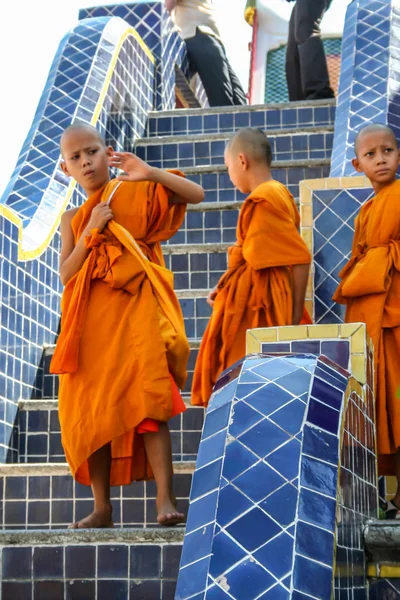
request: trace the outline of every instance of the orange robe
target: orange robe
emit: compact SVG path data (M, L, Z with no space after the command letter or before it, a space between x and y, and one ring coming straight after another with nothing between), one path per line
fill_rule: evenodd
M160 242L169 238L178 230L184 217L186 205L169 203L169 192L162 186L149 182L121 183L111 200L114 218L101 233L94 229L84 242L91 250L81 269L68 282L63 293L61 331L51 365L51 372L60 373L59 410L63 447L73 475L81 483L90 485L87 457L105 444L111 442L112 463L110 485L120 485L153 477L140 433L157 430L157 422L166 420L186 409L176 387L184 387L189 346L184 331L183 317L171 284L164 299L177 332L168 348L161 328L160 305L156 298L155 288L147 276L142 264L146 259L135 254L135 241L145 256L155 264L164 265ZM116 184L115 180L92 195L76 213L71 222L76 244L87 224L92 210Z
M394 474L394 454L400 445L400 252L400 181L396 181L382 189L376 196L363 205L356 220L352 256L349 262L340 273L342 281L333 298L337 302L347 305L345 322L361 322L366 323L368 333L373 342L374 348L377 436L377 441L379 460L379 470L382 475Z
M192 391L192 403L196 405L207 405L214 385L221 372L246 355L246 330L254 328L290 325L292 321L293 300L291 270L291 265L311 263L311 256L298 231L300 218L293 198L285 186L274 180L259 185L247 198L240 212L237 229L237 241L228 251L228 269L219 281L213 311L201 344L194 375ZM305 311L304 322L312 322Z

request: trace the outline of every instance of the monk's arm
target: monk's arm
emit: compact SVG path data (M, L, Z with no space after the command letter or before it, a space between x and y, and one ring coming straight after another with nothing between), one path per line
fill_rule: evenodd
M62 217L60 226L61 240L60 267L60 278L64 287L72 277L79 271L86 259L90 251L85 244L85 237L88 236L93 229L97 229L101 232L108 221L114 216L108 204L101 203L93 209L87 226L84 230L76 245L75 244L74 236L71 224L72 219L76 213L76 209L66 211Z
M303 317L305 295L307 286L310 264L300 264L292 266L293 301L293 308L292 325L298 325Z
M126 174L118 175L117 179L121 181L129 181L133 182L140 181L150 181L157 184L161 184L173 192L173 196L169 198L169 203L184 204L199 204L204 198L204 189L199 185L185 178L149 165L144 161L131 153L123 152L114 152L113 156L109 159L110 166L123 170Z
M174 193L174 194L169 200L170 203L183 204L197 204L203 201L204 197L204 189L199 185L185 178L155 167L153 167L150 176L150 181L161 184Z

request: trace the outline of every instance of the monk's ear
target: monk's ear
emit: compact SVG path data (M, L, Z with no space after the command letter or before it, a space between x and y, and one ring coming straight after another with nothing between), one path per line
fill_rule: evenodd
M352 164L355 169L357 172L362 173L363 171L360 165L359 159L357 157L352 159Z
M249 162L248 158L245 153L240 153L238 156L242 170L247 170L249 166Z
M60 164L61 169L65 175L69 177L70 175L67 168L66 163L63 161L61 161Z
M114 151L114 150L112 146L108 146L106 149L107 156L111 157L112 155L113 157Z

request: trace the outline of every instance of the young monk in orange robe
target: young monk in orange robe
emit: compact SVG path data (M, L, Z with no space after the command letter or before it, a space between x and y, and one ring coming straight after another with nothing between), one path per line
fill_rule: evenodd
M205 195L202 188L178 175L153 168L130 153L114 153L111 147L107 148L96 129L83 123L70 125L61 138L62 170L82 186L88 197L83 206L66 211L61 222L61 240L60 275L65 288L62 301L62 325L51 367L52 372L60 373L59 410L63 446L73 475L80 483L93 486L94 512L72 527L113 527L109 485L129 484L133 480L156 478L158 521L164 525L173 525L185 519L177 510L172 491L172 459L168 419L186 409L177 388L184 385L189 351L181 312L163 261L160 242L171 237L182 223L187 203L199 203ZM123 169L126 173L110 183L109 165Z
M270 145L264 133L256 129L243 129L236 133L228 144L225 153L225 161L231 181L241 192L249 194L240 212L237 229L237 241L228 251L228 269L208 298L208 302L214 309L202 341L194 374L192 393L192 404L207 405L214 385L221 372L246 355L246 329L279 326L312 322L304 309L304 300L311 258L310 254L298 231L300 218L294 200L286 187L272 178L270 168L272 157Z
M377 436L379 473L383 475L396 475L398 483L397 493L388 506L387 517L400 517L400 402L399 394L400 388L400 181L395 179L399 163L399 153L397 141L393 132L388 126L373 124L361 130L357 137L355 145L356 158L352 159L355 169L369 178L376 195L362 206L356 220L351 260L339 274L342 280L333 298L337 302L346 304L346 322L365 322L374 346Z

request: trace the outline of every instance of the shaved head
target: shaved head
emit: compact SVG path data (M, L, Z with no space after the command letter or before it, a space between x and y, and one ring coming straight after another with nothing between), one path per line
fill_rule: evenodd
M270 145L266 135L261 130L253 128L244 128L235 133L228 143L226 149L228 152L236 154L245 154L250 162L260 163L264 163L269 167L272 161L272 153Z
M93 126L87 123L78 121L73 123L68 127L64 131L61 137L60 142L60 150L63 155L63 145L67 138L69 139L73 138L75 134L85 133L92 134L96 138L97 142L100 142L102 146L105 146L105 143L101 135L97 129Z
M362 128L358 133L354 141L355 153L358 157L358 152L360 145L361 141L367 136L374 134L386 134L390 136L394 144L396 149L398 148L398 143L395 135L392 129L388 126L383 124L377 123L372 123Z

